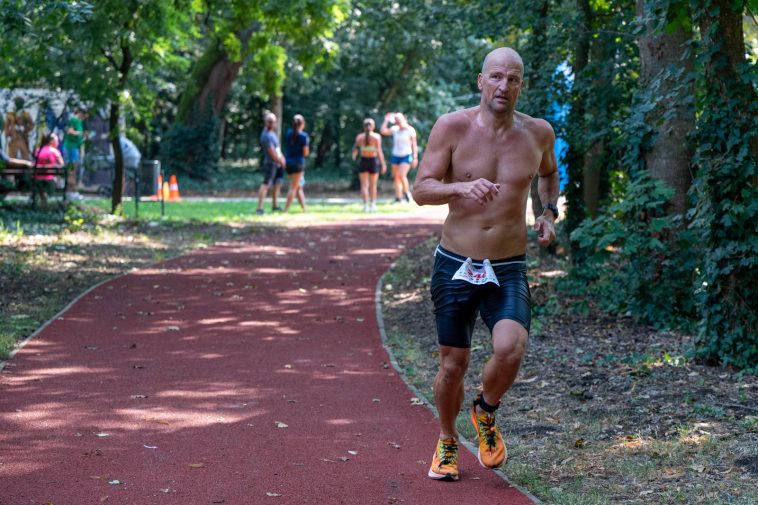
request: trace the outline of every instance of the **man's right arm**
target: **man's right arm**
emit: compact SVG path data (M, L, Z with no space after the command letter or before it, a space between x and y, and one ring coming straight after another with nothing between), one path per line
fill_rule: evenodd
M480 179L468 182L444 182L452 161L453 143L451 139L455 138L454 118L449 114L438 119L432 130L415 180L412 194L417 204L422 205L439 205L446 204L459 198L473 199L483 205L491 200L499 191L499 186L486 179Z

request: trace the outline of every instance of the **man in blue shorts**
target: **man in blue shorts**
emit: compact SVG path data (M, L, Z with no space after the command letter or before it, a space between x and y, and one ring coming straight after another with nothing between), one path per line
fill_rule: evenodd
M414 185L413 196L419 205L449 205L449 211L436 252L431 286L440 350L440 367L434 383L434 392L440 420L440 434L429 475L433 479L458 479L458 436L455 421L464 401L464 376L469 363L472 330L478 313L492 334L493 355L483 368L482 392L474 398L470 415L479 439L478 460L484 467L495 468L506 462L507 453L495 416L501 398L515 381L526 347L530 320L530 294L526 276L526 204L532 179L537 175L539 194L546 210L535 222L538 243L545 247L555 239L554 222L558 215L559 179L553 149L555 134L549 122L515 111L515 105L523 84L523 63L517 52L509 48L499 48L487 54L477 81L481 96L479 106L442 115L434 126Z
M277 198L281 185L286 162L279 147L279 141L276 129L277 119L275 115L269 112L264 116L264 128L261 133L260 138L260 145L264 155L262 163L263 181L258 192L258 202L256 214L264 214L263 202L270 186L273 186L272 197L272 202L273 210L280 210L277 206Z

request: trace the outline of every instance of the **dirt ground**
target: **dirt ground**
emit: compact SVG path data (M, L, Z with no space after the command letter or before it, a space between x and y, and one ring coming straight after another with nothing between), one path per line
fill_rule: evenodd
M685 358L691 336L653 330L628 319L605 315L589 304L589 312L572 310L580 300L556 292L552 285L556 277L565 274L563 263L549 257L541 260L538 252L530 250L530 284L533 300L533 324L528 351L516 383L509 391L498 414L510 453L505 473L548 503L618 503L755 504L758 475L758 382L755 377L720 368L701 365ZM381 305L390 345L407 378L432 402L431 385L437 370L438 356L429 287L433 251L438 239L434 237L403 257L385 277ZM488 330L478 321L466 381L466 410L480 383L480 371L491 352ZM473 439L466 412L457 420L462 436Z

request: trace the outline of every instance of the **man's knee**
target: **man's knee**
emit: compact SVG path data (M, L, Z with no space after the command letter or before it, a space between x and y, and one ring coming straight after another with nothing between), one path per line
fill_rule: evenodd
M469 360L468 354L460 353L455 353L443 357L440 365L440 369L442 376L446 381L455 382L462 380L468 368Z
M520 362L526 351L528 334L526 330L520 325L514 321L508 320L497 322L497 324L493 330L493 358L507 364L511 364Z

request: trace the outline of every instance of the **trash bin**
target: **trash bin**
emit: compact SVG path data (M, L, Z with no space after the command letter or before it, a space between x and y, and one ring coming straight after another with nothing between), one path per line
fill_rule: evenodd
M161 164L159 160L143 160L141 163L140 178L140 196L150 196L158 194L159 186L158 181L161 174Z

